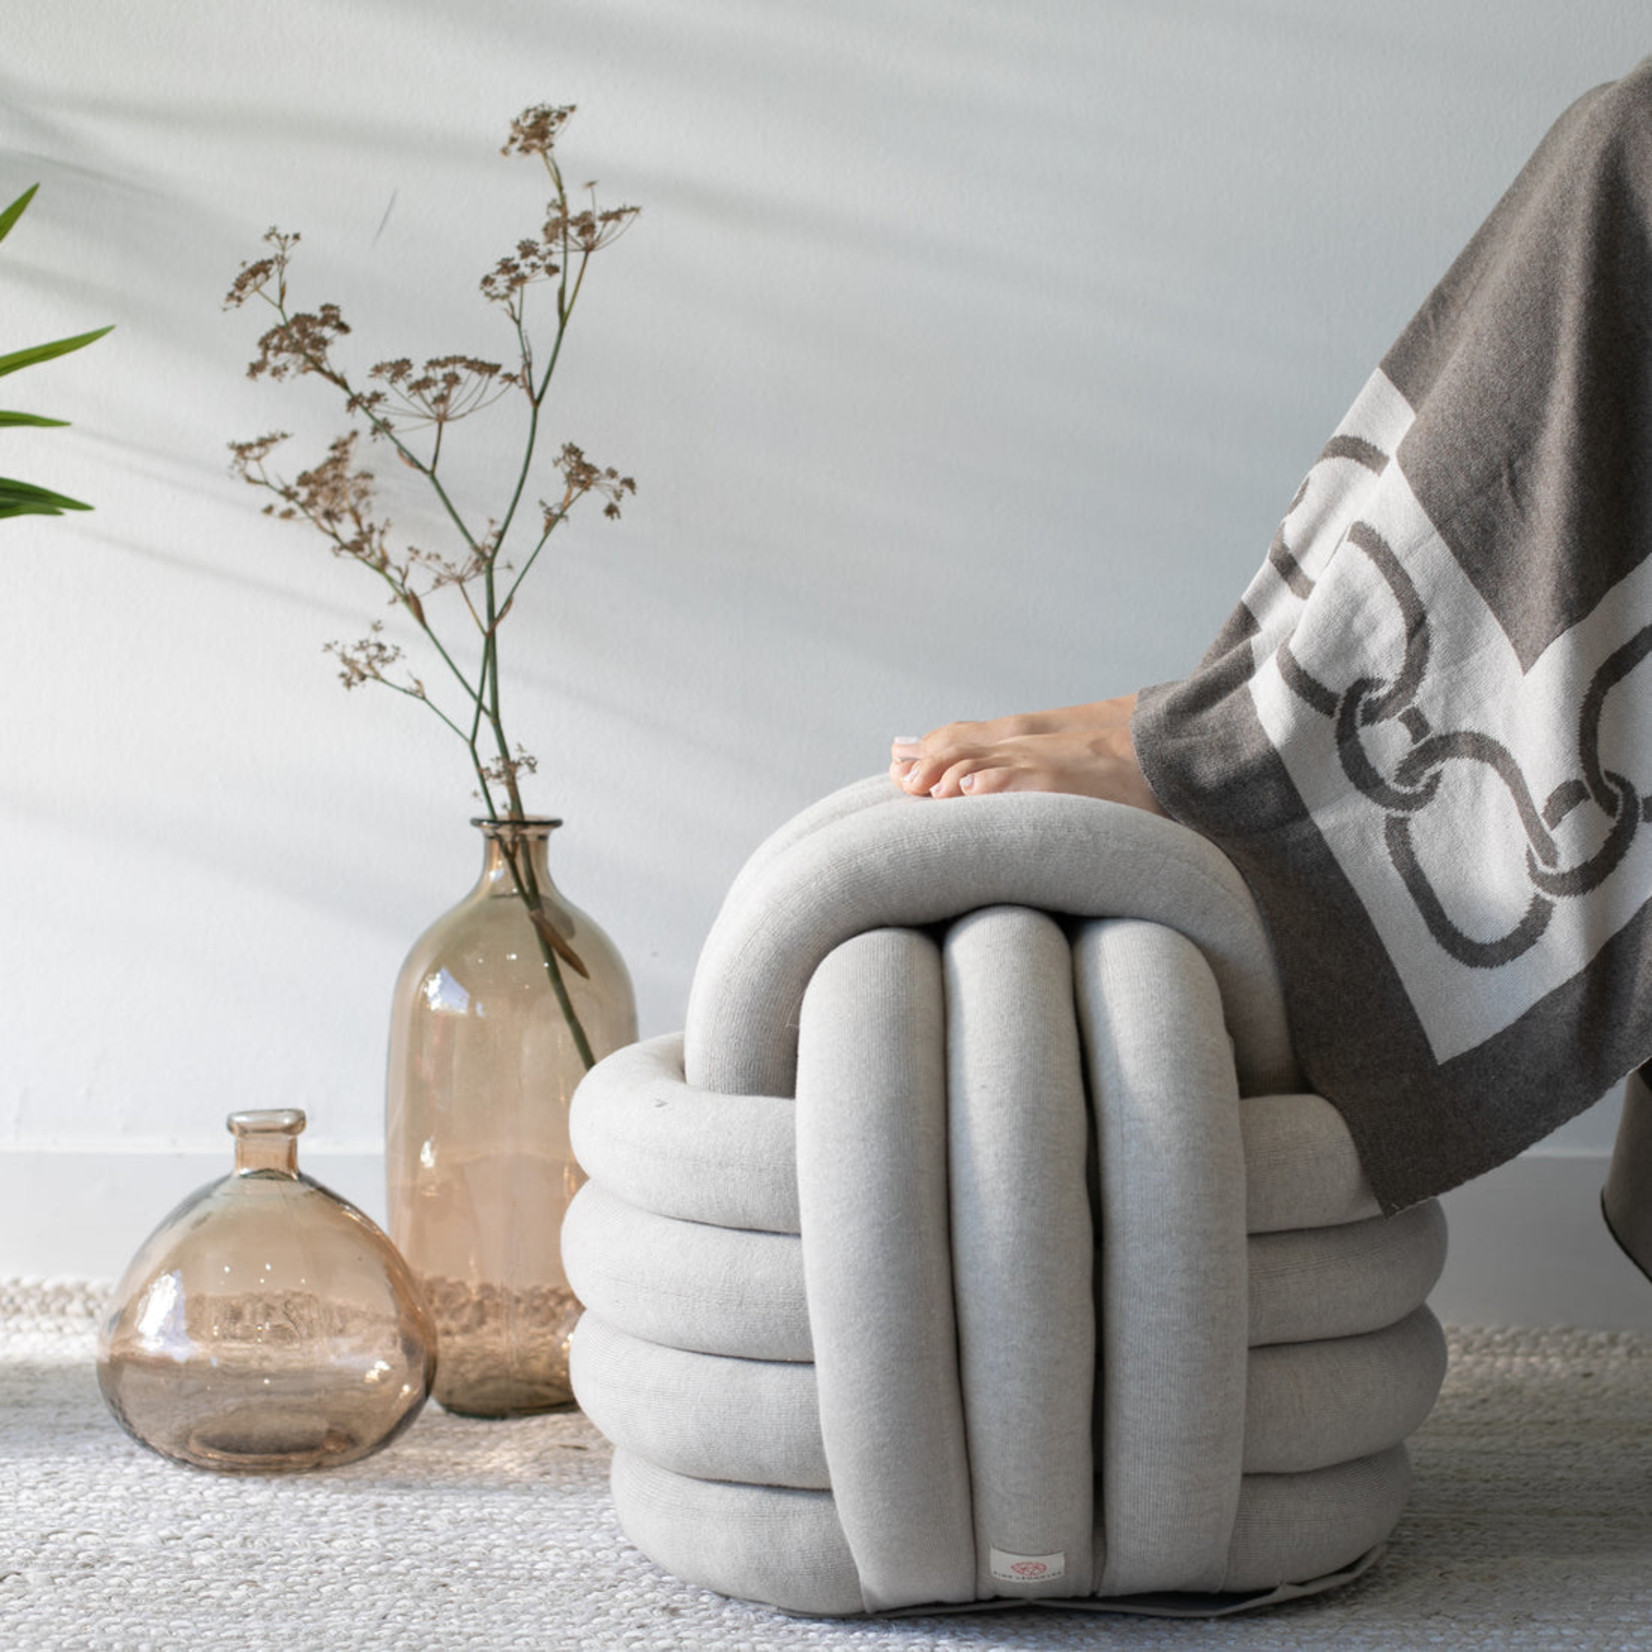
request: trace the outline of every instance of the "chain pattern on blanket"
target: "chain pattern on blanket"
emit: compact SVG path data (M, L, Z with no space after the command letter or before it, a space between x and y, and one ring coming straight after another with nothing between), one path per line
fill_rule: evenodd
M589 1176L563 1231L568 1274L587 1311L572 1341L572 1379L582 1406L616 1446L612 1490L624 1533L667 1570L725 1593L803 1613L844 1615L1020 1601L1107 1610L1211 1612L1269 1603L1342 1583L1369 1566L1401 1512L1410 1473L1403 1442L1429 1412L1444 1372L1444 1338L1424 1302L1444 1260L1444 1224L1433 1202L1382 1218L1335 1109L1297 1090L1277 1049L1277 988L1254 908L1218 852L1166 822L1081 798L997 798L959 809L895 798L884 781L839 794L757 852L707 940L688 1039L656 1038L602 1062L575 1096L574 1143ZM982 867L1015 848L1038 864L1040 908L981 900ZM748 1096L690 1081L706 1069L760 1076L774 1093ZM804 982L798 996L739 979L746 970ZM697 1035L763 1049L693 1050ZM858 914L848 934L834 916L846 899Z
M1359 792L1388 812L1384 832L1389 859L1436 942L1460 963L1489 970L1511 962L1535 946L1549 925L1557 901L1588 895L1622 863L1642 822L1652 817L1652 797L1643 802L1632 780L1602 764L1601 727L1612 693L1652 652L1652 625L1642 628L1600 661L1580 702L1577 774L1553 785L1540 806L1515 753L1493 736L1473 729L1437 730L1416 702L1428 676L1434 641L1427 603L1389 542L1367 521L1355 518L1340 535L1331 557L1358 554L1369 562L1393 600L1404 651L1399 667L1387 678L1361 674L1339 691L1304 667L1286 637L1274 653L1281 677L1298 700L1333 723L1337 754L1344 773ZM1506 791L1527 840L1524 869L1534 892L1524 913L1506 933L1489 940L1472 936L1454 921L1416 851L1413 820L1439 799L1443 772L1452 763L1474 763L1493 773ZM1295 497L1269 549L1269 563L1294 598L1306 604L1317 587L1287 538L1286 525L1309 491L1312 472ZM1566 866L1553 830L1587 802L1600 816L1591 851ZM1339 435L1322 452L1319 463L1348 459L1381 477L1391 457L1364 439ZM1371 738L1385 724L1399 724L1409 740L1409 750L1381 753Z

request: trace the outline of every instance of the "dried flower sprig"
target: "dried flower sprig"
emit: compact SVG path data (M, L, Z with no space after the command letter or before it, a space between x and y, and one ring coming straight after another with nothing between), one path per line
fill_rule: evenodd
M482 296L505 312L517 359L512 368L464 354L381 360L357 381L339 358L336 347L352 332L336 303L298 310L289 302L289 273L300 235L269 229L264 256L242 264L223 303L228 310L258 299L276 313L247 370L252 379L317 376L340 393L353 428L333 440L322 460L290 477L271 467L272 454L289 436L280 431L230 445L232 473L272 495L264 514L310 523L339 555L374 573L435 655L446 690L443 704L407 666L401 647L385 638L381 621L355 643L328 642L346 689L376 683L424 705L465 743L481 801L490 820L526 820L520 781L539 767L533 754L508 738L501 708L500 628L551 535L587 495L597 495L611 520L635 488L634 479L589 460L578 445L566 441L553 462L562 484L553 500L541 499L536 523L520 514L539 442L541 416L591 258L625 232L637 217L637 207L599 208L590 184L585 205L571 202L555 152L556 140L574 112L573 106L538 105L517 116L501 154L540 158L552 191L538 238L523 238L480 279ZM451 493L441 465L448 428L498 403L515 391L528 403L519 460L499 514L481 519ZM357 441L364 432L427 481L456 540L451 553L398 543L377 501L374 474L358 463ZM587 1067L594 1058L561 976L562 963L584 975L585 966L550 922L520 836L504 833L501 843L537 934L549 979ZM443 592L456 596L473 655L441 635L427 600ZM529 291L548 285L555 303L542 362L530 323ZM519 524L517 561L505 559Z

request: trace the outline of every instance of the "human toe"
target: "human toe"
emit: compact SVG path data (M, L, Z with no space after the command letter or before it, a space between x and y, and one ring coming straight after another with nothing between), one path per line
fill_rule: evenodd
M937 798L958 797L974 790L981 776L992 771L985 766L982 754L971 754L946 765L928 788L929 795Z
M972 796L983 796L1018 789L1018 771L1008 763L974 768L959 777L958 783L963 795Z

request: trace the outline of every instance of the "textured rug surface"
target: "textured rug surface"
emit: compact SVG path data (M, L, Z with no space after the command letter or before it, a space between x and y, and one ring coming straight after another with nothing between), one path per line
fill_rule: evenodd
M92 1347L101 1294L87 1287L0 1284L0 1647L40 1652L74 1649L282 1648L287 1652L532 1648L539 1652L830 1649L1134 1648L1303 1649L1652 1648L1652 1338L1611 1332L1476 1330L1451 1332L1452 1366L1437 1411L1412 1444L1417 1476L1409 1509L1377 1570L1344 1591L1248 1618L1184 1622L1027 1610L846 1623L797 1620L724 1599L665 1575L626 1545L607 1505L605 1443L578 1413L499 1423L452 1418L431 1406L393 1447L356 1465L305 1477L227 1478L175 1466L134 1446L107 1414L96 1385Z

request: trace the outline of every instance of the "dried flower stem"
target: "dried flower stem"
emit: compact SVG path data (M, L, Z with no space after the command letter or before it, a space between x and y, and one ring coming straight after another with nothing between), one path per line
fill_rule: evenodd
M257 297L278 317L262 337L248 377L318 376L341 394L355 429L333 441L324 460L288 480L265 463L286 433L231 444L233 472L275 496L264 513L310 523L340 556L357 561L376 574L434 651L465 706L457 715L443 708L415 675L398 673L403 651L383 639L380 621L357 643L330 643L345 688L376 682L424 705L465 743L481 800L490 821L525 821L519 776L536 772L537 759L508 739L502 707L499 632L525 579L556 529L588 493L604 498L604 517L616 518L636 483L611 468L599 468L567 442L554 462L564 481L559 501L541 505L540 529L519 569L502 560L532 474L544 407L592 256L623 233L637 215L635 207L604 209L572 206L553 145L574 109L543 104L518 116L502 154L539 156L553 189L540 236L519 241L480 281L484 298L505 310L519 358L513 371L462 354L432 358L418 368L406 357L373 366L366 387L354 381L334 357L334 345L351 330L334 303L306 312L288 306L288 270L299 237L272 228L264 238L271 252L242 266L224 303L230 309ZM495 403L514 388L529 402L520 462L503 513L481 532L467 519L438 473L448 426ZM362 429L427 481L459 541L459 555L446 556L409 545L392 552L389 522L375 514L373 473L355 467L355 444ZM584 975L585 964L551 925L530 859L518 833L500 839L515 888L531 919L549 981L586 1067L594 1064L589 1043L567 991L562 965ZM469 672L438 634L425 600L448 588L456 590L480 644L479 662ZM541 368L527 321L527 290L540 283L555 284L555 330ZM416 430L430 431L427 454L407 439Z

